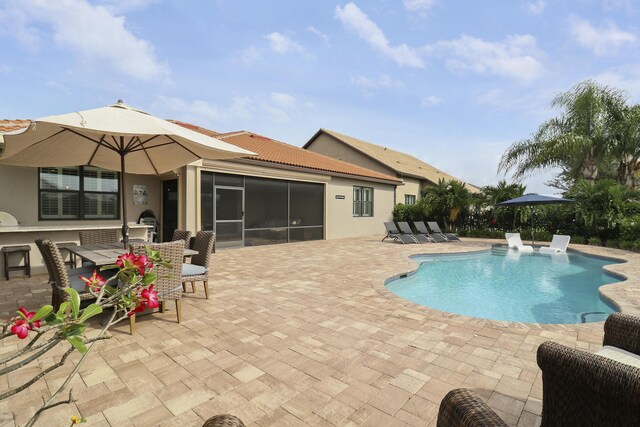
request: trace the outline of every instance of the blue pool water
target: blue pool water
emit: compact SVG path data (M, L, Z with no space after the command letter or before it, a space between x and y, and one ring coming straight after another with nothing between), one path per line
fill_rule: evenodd
M549 256L536 253L521 253L515 250L495 248L490 251L472 254L421 256L413 258L421 264L415 273L402 278L390 280L386 286L392 292L403 298L434 309L475 317L507 321L561 324L601 321L616 310L599 297L598 286L623 280L603 272L602 267L617 261L586 256L575 253L567 253Z

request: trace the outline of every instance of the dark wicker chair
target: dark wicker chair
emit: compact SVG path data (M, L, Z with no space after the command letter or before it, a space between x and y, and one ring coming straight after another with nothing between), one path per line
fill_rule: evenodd
M183 289L187 282L191 282L192 290L195 294L195 282L199 281L203 281L206 299L209 299L208 276L212 249L215 241L215 236L212 232L199 231L196 235L193 249L199 252L193 256L190 264L184 264L182 270L182 275Z
M159 275L154 288L158 291L158 298L161 304L160 312L164 312L166 307L166 301L174 300L176 305L177 320L180 324L181 316L182 280L181 271L185 246L184 241L179 240L173 242L149 244L131 243L131 252L138 254L146 254L146 246L160 253L161 257L165 260L171 263L172 268L168 269L160 266L156 267L156 273ZM131 334L133 334L135 329L135 314L130 317L130 324Z
M36 245L41 253L49 275L49 284L52 289L52 298L51 305L57 310L62 302L69 300L69 296L65 289L72 286L70 275L73 277L77 277L81 275L90 275L93 269L87 268L82 268L67 270L64 260L57 245L49 240L41 238L35 241ZM90 301L95 299L91 294L81 292L84 290L82 285L79 281L74 288L80 292L80 297L81 301Z
M217 415L206 420L202 427L246 427L244 423L237 417L229 414L222 415Z
M640 426L640 368L623 363L601 356L547 341L541 344L537 352L537 362L542 371L543 395L542 426ZM482 426L505 424L486 424L494 421L495 414L484 404L478 396L468 390L453 390L441 402L438 427L475 425ZM610 345L640 355L640 318L617 313L610 316L605 323L604 345ZM465 424L460 422L466 417L482 419L476 424Z
M192 235L191 231L185 230L180 230L176 229L173 234L172 241L183 240L185 243L185 248L188 248L189 243Z
M88 230L80 231L79 233L80 245L105 244L118 243L117 233L115 229L107 229L103 230Z
M473 392L468 389L454 389L447 394L441 402L437 420L437 427L490 427L507 426L507 424Z

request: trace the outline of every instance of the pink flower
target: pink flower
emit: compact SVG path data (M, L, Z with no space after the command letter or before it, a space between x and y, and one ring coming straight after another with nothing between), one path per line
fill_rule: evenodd
M29 322L30 318L31 320L35 314L35 312L28 312L24 307L20 307L19 310L26 318L26 321L24 318L20 317L15 320L13 325L11 328L11 332L16 335L17 335L19 339L24 339L28 336L28 332L32 329L32 326L36 328L40 328L40 319L33 322Z
M94 269L93 275L88 278L81 276L80 277L85 283L86 288L90 288L91 290L96 291L100 290L106 283L105 278L98 274L96 269Z
M158 292L154 290L154 285L151 285L148 289L144 289L141 293L142 299L143 297L146 301L146 305L150 308L158 308L159 306L158 296Z
M122 268L128 267L134 263L136 259L136 255L132 253L127 253L122 255L118 256L118 260L116 261L116 265Z
M137 267L140 274L143 276L147 267L149 268L153 267L153 263L149 261L149 260L148 256L144 255L139 255L133 262L136 267Z

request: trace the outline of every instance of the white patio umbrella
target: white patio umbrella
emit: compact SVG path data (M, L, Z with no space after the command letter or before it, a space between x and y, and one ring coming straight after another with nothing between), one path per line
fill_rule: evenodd
M4 147L0 155L0 164L37 167L90 165L120 172L120 187L124 195L124 174L161 174L181 167L200 159L226 159L257 155L249 151L156 117L118 101L117 103L106 107L41 118L33 121L26 129L0 134L0 140ZM126 204L121 196L121 204L123 223L123 240L127 241Z

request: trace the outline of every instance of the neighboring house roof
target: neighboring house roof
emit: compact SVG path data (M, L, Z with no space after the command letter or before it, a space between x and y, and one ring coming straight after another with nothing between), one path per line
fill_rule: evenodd
M4 120L0 119L0 132L7 132L16 130L28 127L32 120L23 120L19 119L11 120Z
M252 160L315 170L335 174L350 175L367 179L371 179L401 183L402 181L398 178L316 153L260 135L246 131L241 131L225 133L220 133L179 121L172 121L182 126L216 138L258 154L258 156L244 157Z
M370 158L393 170L400 176L408 176L421 179L425 179L433 183L437 183L440 179L463 181L412 156L392 149L374 144L327 129L321 128L304 146L305 150L322 132L360 152ZM466 182L466 188L473 192L479 192L478 188Z

